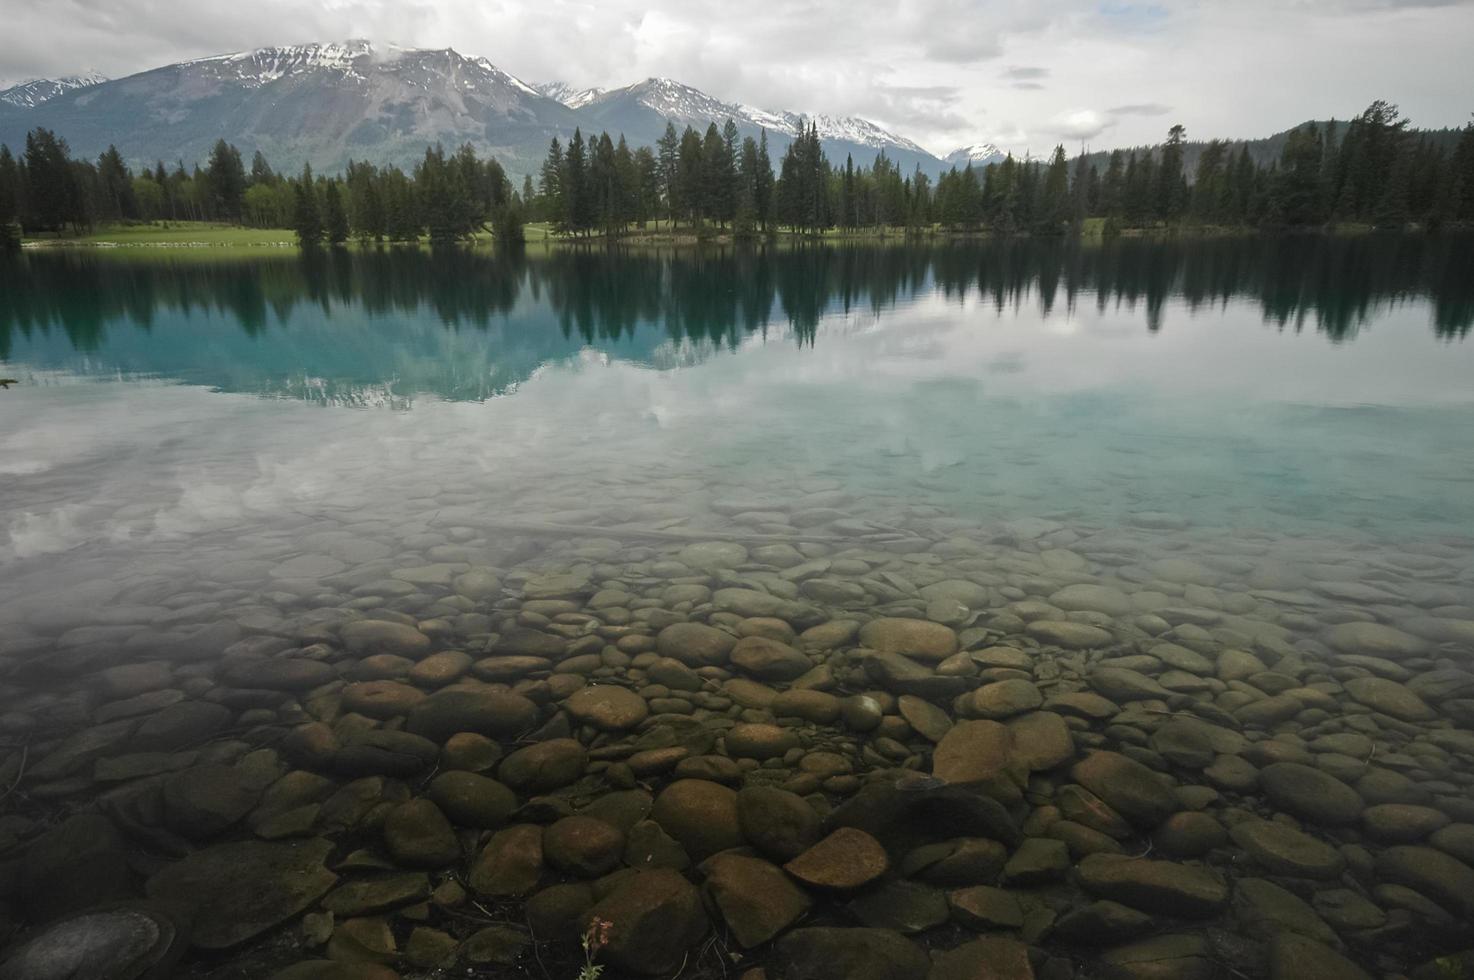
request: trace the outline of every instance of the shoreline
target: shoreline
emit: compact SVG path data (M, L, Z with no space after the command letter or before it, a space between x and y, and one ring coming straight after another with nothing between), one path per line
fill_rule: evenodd
M1444 231L1466 231L1461 225L1434 230L1413 223L1402 229L1382 229L1369 225L1351 223L1327 227L1269 229L1235 226L1213 226L1125 228L1107 236L1102 219L1089 219L1078 231L1055 236L1025 232L1003 233L986 230L957 231L932 228L923 230L887 229L832 230L816 234L780 231L764 235L737 236L729 231L706 233L690 229L664 230L634 230L615 236L566 237L532 226L540 234L519 244L524 246L663 245L675 246L864 243L893 244L1016 239L1103 244L1114 239L1214 239L1234 237L1328 236L1345 237L1378 234L1437 234ZM24 239L19 244L20 251L60 249L302 249L289 230L205 225L199 228L162 229L149 226L108 230L81 237ZM321 246L319 251L434 247L434 243L423 240L412 242L350 242ZM496 241L480 234L468 242L448 243L460 247L496 247ZM144 234L178 230L179 236L164 235L136 240L118 240L135 231ZM269 234L281 234L284 238L265 238Z

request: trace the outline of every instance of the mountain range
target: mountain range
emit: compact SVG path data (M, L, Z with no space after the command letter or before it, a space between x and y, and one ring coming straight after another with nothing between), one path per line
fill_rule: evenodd
M516 179L536 172L553 137L565 141L576 130L624 135L633 146L654 144L669 122L702 130L731 118L743 137L766 131L775 165L788 143L806 126L816 126L828 158L838 163L850 156L867 167L881 150L907 174L918 166L933 177L958 160L978 166L1003 156L988 143L962 148L942 160L914 142L863 119L761 109L717 98L669 78L649 78L617 89L581 89L556 81L530 85L483 58L468 57L450 49L418 49L351 40L256 49L172 64L117 79L88 76L35 80L0 91L0 143L21 147L26 131L39 126L55 130L77 155L94 157L112 143L132 165L151 165L155 160L202 162L219 138L234 143L248 160L259 149L277 169L294 171L307 161L320 171L338 171L351 159L410 165L437 140L450 148L469 142L481 153L496 156Z

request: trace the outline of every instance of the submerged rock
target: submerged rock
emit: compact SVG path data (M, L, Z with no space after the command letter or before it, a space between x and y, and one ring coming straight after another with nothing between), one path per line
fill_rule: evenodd
M194 853L152 875L145 886L151 899L191 914L190 942L201 949L216 950L234 947L296 916L323 896L338 878L322 864L333 848L329 841L320 838L296 843L245 842L222 844Z

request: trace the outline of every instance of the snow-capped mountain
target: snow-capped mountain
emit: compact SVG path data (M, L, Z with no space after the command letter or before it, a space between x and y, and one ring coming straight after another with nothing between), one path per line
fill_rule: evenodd
M34 107L12 110L0 105L0 141L19 146L27 129L45 125L64 137L77 155L93 156L113 143L131 163L202 161L221 137L237 145L247 159L259 149L277 169L299 169L305 160L320 169L340 170L350 158L408 165L423 155L427 145L439 142L451 148L468 141L483 154L497 154L514 172L531 172L551 138L570 132L578 123L575 113L484 58L469 58L451 49L414 49L354 39L341 42L268 47L192 60L66 92Z
M607 90L597 87L580 89L567 83L555 81L553 82L534 83L533 87L540 93L573 109L579 109L603 94Z
M590 107L597 113L611 114L611 109L634 103L681 127L699 124L703 127L713 121L720 124L727 119L791 138L795 137L812 125L816 126L821 140L843 142L876 149L894 148L928 156L928 151L909 139L896 135L869 121L856 117L841 117L785 111L771 111L739 103L726 102L693 87L669 78L653 77L622 88L610 90L593 89L576 91L561 83L545 83L537 88L574 108Z
M50 79L32 79L0 91L0 102L20 108L32 108L48 101L66 92L91 86L108 80L105 76L94 73Z
M943 158L943 162L950 167L965 168L969 163L976 167L985 166L990 163L1001 162L1006 156L995 144L984 142L963 147L953 151Z
M766 131L774 164L797 134L813 124L830 159L842 165L847 155L864 167L882 150L907 173L917 166L935 176L943 162L915 143L864 119L767 110L724 100L669 78L651 78L616 90L578 89L555 81L532 86L484 58L464 56L452 49L419 49L353 39L338 42L275 46L195 59L112 80L101 80L48 93L38 86L28 96L10 88L0 100L0 143L22 146L27 131L40 125L58 132L78 156L95 156L113 143L132 164L202 162L220 138L234 143L247 159L259 149L277 170L295 171L308 161L318 170L339 171L352 159L409 166L437 141L449 149L468 142L480 153L498 157L514 177L536 172L553 137L566 141L574 132L623 134L632 146L655 144L669 123L702 131L732 118L744 138Z

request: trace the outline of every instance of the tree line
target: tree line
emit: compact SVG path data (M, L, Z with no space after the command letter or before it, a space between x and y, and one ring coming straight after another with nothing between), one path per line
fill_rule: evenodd
M656 221L742 237L786 230L802 233L900 228L1059 235L1089 218L1105 218L1105 228L1165 226L1300 227L1350 222L1392 227L1474 222L1474 123L1450 140L1412 131L1396 106L1378 100L1346 125L1307 123L1288 134L1278 158L1258 163L1245 145L1217 139L1195 148L1193 168L1185 166L1186 129L1176 124L1158 147L1068 158L1061 145L1045 160L1007 158L980 168L952 168L933 182L919 167L908 176L881 151L868 167L830 162L813 126L797 135L773 165L766 132L740 139L735 122L678 132L670 122L654 147L631 148L621 134L553 139L536 181L528 174L519 194L496 159L480 159L468 145L450 155L435 145L411 171L352 161L341 176L279 175L258 151L248 172L236 147L219 140L204 167L131 171L112 146L95 161L71 159L64 141L44 129L29 133L22 157L0 146L0 229L20 225L26 233L78 231L105 220L210 220L295 229L302 242L460 240L488 226L499 239L521 240L523 219L542 220L569 237L616 236Z
M100 223L159 221L211 221L265 228L292 228L302 244L342 244L349 240L405 242L427 237L434 242L464 239L487 227L500 239L522 241L522 205L499 161L479 158L468 144L449 156L437 143L408 174L400 168L350 161L342 176L314 176L309 164L295 177L279 174L258 150L248 172L238 148L222 139L215 144L205 166L188 171L180 161L171 172L162 162L134 173L112 145L94 161L71 158L66 142L47 129L30 131L20 157L0 144L0 231L18 228L25 234L83 232Z

